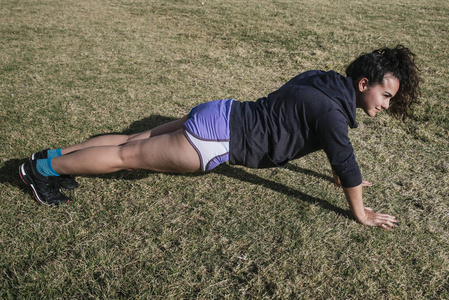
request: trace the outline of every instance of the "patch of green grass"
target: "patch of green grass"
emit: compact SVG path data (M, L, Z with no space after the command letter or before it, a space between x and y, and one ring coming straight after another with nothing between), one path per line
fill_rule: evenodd
M2 1L0 12L0 202L0 298L201 298L401 298L428 299L449 297L449 214L449 156L448 41L449 5L443 0L390 2L382 1L207 1L24 1ZM284 169L252 170L241 167L221 166L213 172L199 176L162 174L140 171L93 177L78 177L81 187L70 193L71 203L53 208L39 207L17 175L18 166L35 150L67 146L102 133L116 132L135 133L184 115L196 104L210 100L232 97L244 101L264 96L298 73L311 69L333 69L339 72L356 56L378 47L392 46L401 42L416 52L423 82L421 100L411 120L404 124L385 115L371 119L359 114L359 129L349 131L365 179L375 183L364 191L366 205L398 217L402 225L392 232L361 226L352 219L342 192L331 184L331 173L324 153L319 152L291 163Z

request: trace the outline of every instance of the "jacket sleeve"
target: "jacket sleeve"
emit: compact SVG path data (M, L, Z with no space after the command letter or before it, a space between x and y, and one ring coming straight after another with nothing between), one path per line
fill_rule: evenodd
M362 178L360 170L355 158L353 148L348 135L348 126L347 121L343 114L337 110L332 110L320 117L316 122L316 131L319 142L326 154L333 169L339 177L343 187L348 188L354 187L360 185L362 182Z

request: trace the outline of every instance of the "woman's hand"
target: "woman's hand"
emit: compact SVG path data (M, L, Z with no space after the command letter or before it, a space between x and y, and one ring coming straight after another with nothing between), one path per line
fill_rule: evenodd
M346 197L354 217L358 222L370 226L375 226L380 227L387 230L391 230L396 227L398 222L395 217L387 214L382 214L376 213L370 208L364 207L362 193L362 184L351 188L343 188Z
M371 182L364 180L362 180L362 185L361 183L362 187L371 187L373 184Z
M398 220L393 216L387 214L383 214L375 213L371 208L365 207L365 217L359 221L361 223L365 225L372 226L380 227L387 230L391 230L396 227L397 227Z

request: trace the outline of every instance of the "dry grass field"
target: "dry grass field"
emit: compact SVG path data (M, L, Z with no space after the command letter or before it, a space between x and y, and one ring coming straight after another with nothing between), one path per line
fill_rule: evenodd
M87 299L141 298L146 299L449 299L449 3L444 0L355 1L251 0L162 0L0 0L0 298ZM401 43L416 53L422 79L422 96L410 121L403 123L383 114L371 119L359 111L358 118L359 128L349 131L364 178L375 185L364 190L365 203L376 210L397 216L402 222L393 232L359 225L351 216L342 191L333 185L329 166L323 152L318 152L280 169L255 170L226 165L204 175L179 175L144 172L122 172L101 176L78 176L80 187L70 193L70 204L51 208L39 206L18 176L18 167L32 153L41 149L65 147L99 134L115 132L136 133L184 115L196 104L215 99L255 100L275 90L293 76L310 69L343 71L346 65L360 53Z

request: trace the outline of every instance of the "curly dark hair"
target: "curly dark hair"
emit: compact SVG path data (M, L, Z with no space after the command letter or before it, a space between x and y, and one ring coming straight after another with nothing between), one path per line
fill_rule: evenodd
M375 50L370 53L364 53L348 65L346 69L346 75L351 78L356 82L363 78L367 78L371 85L381 84L386 74L390 73L399 80L400 86L396 95L392 98L390 107L388 111L393 116L404 121L410 116L414 105L420 95L420 90L419 86L420 80L418 73L419 70L415 64L415 54L411 52L408 48L398 44L395 48L383 48Z

